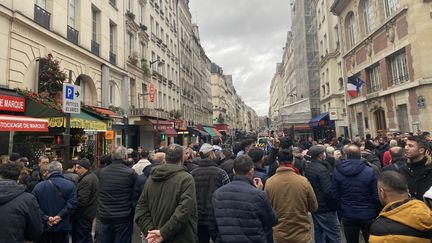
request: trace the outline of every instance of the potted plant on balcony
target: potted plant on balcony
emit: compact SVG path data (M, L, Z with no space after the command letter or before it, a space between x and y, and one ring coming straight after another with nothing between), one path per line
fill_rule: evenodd
M141 61L141 68L144 73L144 75L148 77L150 75L150 71L147 63L149 62L144 58L142 58Z
M141 30L142 31L146 31L147 30L147 26L143 25L145 24L140 24L139 27Z
M135 14L131 12L129 11L130 10L126 11L125 15L128 19L133 20L135 19Z
M137 65L138 61L138 54L137 52L133 52L131 56L128 57L128 61L133 65Z
M181 112L178 110L171 110L170 113L169 112L171 118L175 119L179 119L181 116Z

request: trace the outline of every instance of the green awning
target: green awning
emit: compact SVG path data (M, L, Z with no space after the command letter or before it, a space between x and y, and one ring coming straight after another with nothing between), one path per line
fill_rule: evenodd
M218 137L210 127L204 127L206 126L203 127L206 132L212 137Z

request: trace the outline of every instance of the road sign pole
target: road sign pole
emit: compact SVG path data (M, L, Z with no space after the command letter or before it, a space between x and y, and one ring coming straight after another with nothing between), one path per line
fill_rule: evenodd
M66 119L65 129L64 136L63 135L65 149L64 150L64 156L63 160L65 164L66 163L69 161L70 151L70 113L66 113L65 119ZM68 83L72 84L72 70L69 70L69 72Z

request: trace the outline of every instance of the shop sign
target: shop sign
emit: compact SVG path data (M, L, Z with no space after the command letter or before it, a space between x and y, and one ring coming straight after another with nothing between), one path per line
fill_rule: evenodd
M109 130L105 132L105 139L108 140L113 140L115 135L115 132L113 130Z
M48 130L48 123L46 120L27 117L11 116L0 116L0 131L26 131L31 132L29 131L38 132L47 132Z
M64 83L63 86L63 109L62 109L64 113L80 113L81 109L81 100L82 96L80 94L81 90L80 86Z
M8 111L25 112L25 98L21 97L10 96L4 95L0 95L0 110Z
M329 119L332 120L338 120L338 110L336 108L332 108L330 109L329 110Z
M156 94L156 88L154 84L152 83L150 83L148 92L149 94L149 99L151 103L155 102Z
M76 118L72 117L70 121L71 128L80 128L85 130L89 130L106 131L107 129L107 124L103 122L99 121L92 121L79 118ZM65 127L65 123L66 121L64 117L53 117L48 119L49 127Z

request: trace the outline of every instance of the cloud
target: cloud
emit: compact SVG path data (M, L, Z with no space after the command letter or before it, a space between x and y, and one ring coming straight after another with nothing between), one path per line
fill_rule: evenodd
M201 42L209 58L223 68L225 74L232 74L235 88L238 93L246 104L255 109L259 116L268 114L269 92L270 83L276 68L276 63L280 62L282 57L282 49L285 43L287 32L291 27L290 12L290 1L286 0L193 0L189 2L194 23L198 23Z

